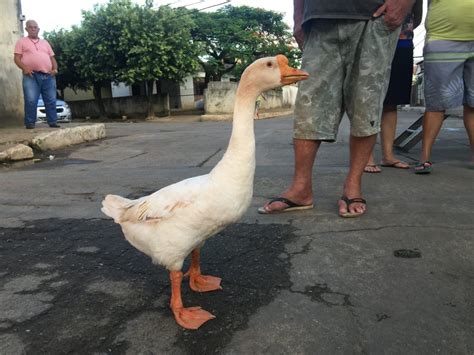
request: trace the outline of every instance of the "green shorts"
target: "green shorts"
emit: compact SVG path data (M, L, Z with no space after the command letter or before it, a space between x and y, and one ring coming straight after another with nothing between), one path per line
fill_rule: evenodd
M359 137L371 136L379 132L383 103L389 82L390 68L399 35L399 30L391 32L385 24L383 17L372 20L313 20L305 36L302 69L309 72L310 76L307 80L300 82L295 108L294 139L320 140L332 142L336 140L339 125L344 113L348 115L351 125L351 135Z

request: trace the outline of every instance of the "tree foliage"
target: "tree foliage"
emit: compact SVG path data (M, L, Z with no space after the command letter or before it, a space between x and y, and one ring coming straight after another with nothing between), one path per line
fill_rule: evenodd
M58 63L58 68L62 68L56 76L57 84L57 89L61 91L61 96L64 96L64 89L67 87L75 87L77 75L74 71L74 65L72 57L68 52L71 50L71 43L68 37L70 36L70 32L62 29L58 31L45 32L44 37L51 45L54 50L56 59Z
M101 88L111 82L124 82L128 84L146 83L148 88L149 102L149 116L153 115L152 104L152 88L154 83L163 79L177 82L182 81L184 77L203 68L206 74L206 80L219 80L223 74L228 73L238 78L245 67L259 57L283 53L295 64L300 59L301 54L295 45L288 27L283 21L282 14L270 11L243 6L239 7L226 6L213 13L207 13L166 6L154 7L153 0L146 0L144 5L139 5L129 0L109 0L107 4L95 5L92 11L83 11L81 24L69 30L52 31L44 35L52 44L59 65L58 88L63 91L65 87L70 87L74 90L92 88L101 114L105 117L105 111L101 96Z
M181 81L184 77L198 69L197 56L197 51L191 40L190 30L194 24L185 10L179 9L173 9L167 6L162 6L156 10L152 8L152 1L148 0L143 7L136 5L132 15L127 23L122 29L122 36L120 42L120 49L126 54L126 64L121 68L119 77L123 82L132 83L143 81L165 79L176 81Z
M283 21L283 15L277 12L244 6L234 7L229 5L213 13L198 13L194 15L197 25L193 31L193 38L199 44L201 51L201 64L206 73L206 80L219 80L226 73L239 77L247 65L261 57L282 54L286 55L295 66L302 54L294 44L292 35L288 27Z
M197 51L191 40L191 28L195 25L185 9L173 9L168 6L162 6L155 10L152 1L147 0L144 6L135 5L131 15L126 23L122 28L122 34L119 47L125 54L125 64L119 69L118 74L119 79L129 84L140 82L147 82L148 106L148 116L153 118L152 101L152 93L153 83L161 79L165 79L176 82L180 82L188 75L198 70Z

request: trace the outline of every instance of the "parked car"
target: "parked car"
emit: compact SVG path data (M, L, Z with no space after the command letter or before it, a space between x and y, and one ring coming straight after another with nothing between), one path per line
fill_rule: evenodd
M72 116L70 108L66 102L62 100L57 99L56 101L57 121L60 122L72 122ZM46 112L43 100L40 96L38 101L37 108L37 122L47 122Z

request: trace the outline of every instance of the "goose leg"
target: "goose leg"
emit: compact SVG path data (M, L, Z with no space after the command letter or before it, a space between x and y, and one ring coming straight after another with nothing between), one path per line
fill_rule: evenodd
M171 271L170 275L172 290L170 305L177 323L184 328L189 329L198 329L201 325L207 321L215 318L215 316L199 307L194 307L184 308L183 305L181 295L181 286L183 275L181 271Z
M200 253L199 249L194 249L192 252L192 256L191 265L189 270L187 274L190 278L190 288L197 292L206 292L218 290L223 289L220 285L221 281L221 278L213 276L205 275L201 275L200 264Z

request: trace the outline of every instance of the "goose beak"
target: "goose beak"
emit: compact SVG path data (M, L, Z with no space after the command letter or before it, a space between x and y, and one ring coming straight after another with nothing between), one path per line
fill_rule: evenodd
M305 71L293 68L288 65L288 59L283 55L278 55L276 56L280 69L281 77L281 81L282 85L286 85L298 82L298 81L305 80L309 77L309 74Z

